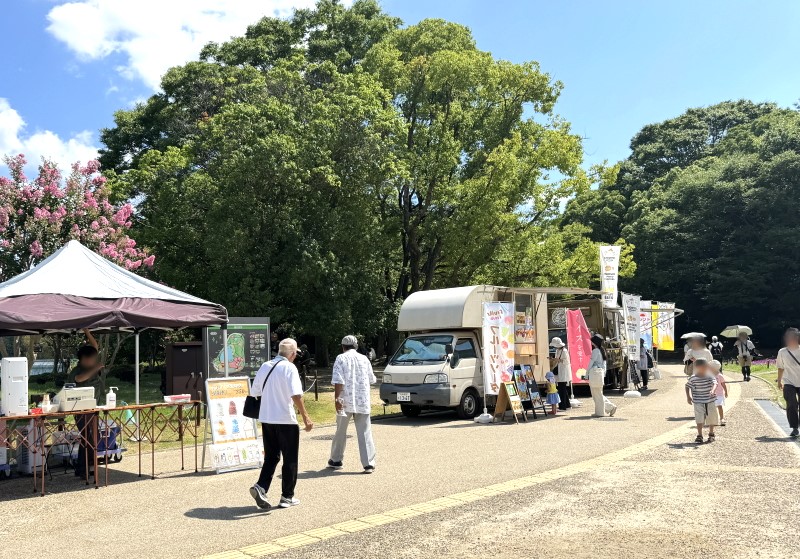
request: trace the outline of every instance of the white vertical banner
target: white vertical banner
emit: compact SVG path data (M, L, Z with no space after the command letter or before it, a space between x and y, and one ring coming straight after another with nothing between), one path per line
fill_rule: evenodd
M645 347L650 350L653 348L653 337L652 332L653 316L659 314L652 312L652 300L641 300L640 323L641 324L640 331L641 338L644 338L645 342Z
M513 380L514 361L515 353L514 305L510 302L484 302L483 307L482 334L484 351L483 356L484 390L486 394L498 395L500 385L504 382Z
M620 246L599 246L600 271L601 287L603 305L606 307L616 307L618 298L618 276L619 272L620 250Z
M630 361L635 362L639 360L639 354L641 331L641 318L640 320L641 298L639 295L634 295L622 293L622 299L623 313L625 321L626 343L628 356Z

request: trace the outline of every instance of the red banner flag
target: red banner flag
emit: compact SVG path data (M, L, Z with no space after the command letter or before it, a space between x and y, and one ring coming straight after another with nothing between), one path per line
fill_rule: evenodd
M586 370L590 359L592 349L591 340L591 336L582 313L580 310L567 310L567 341L572 371L572 379L574 383L583 382L581 377L587 374Z

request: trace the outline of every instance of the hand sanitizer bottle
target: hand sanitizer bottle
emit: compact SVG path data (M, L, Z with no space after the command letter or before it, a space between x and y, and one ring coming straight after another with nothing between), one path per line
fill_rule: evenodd
M116 408L116 394L114 391L116 388L118 391L118 387L111 386L106 396L106 408Z

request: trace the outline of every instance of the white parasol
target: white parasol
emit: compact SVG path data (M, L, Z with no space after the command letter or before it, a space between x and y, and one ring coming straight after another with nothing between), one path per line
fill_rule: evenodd
M748 335L752 335L752 329L747 326L741 325L731 325L733 326L728 326L721 332L720 336L731 338L735 338L739 336L739 334L744 333Z
M690 332L681 336L681 339L700 338L704 338L707 336L703 333L697 332Z

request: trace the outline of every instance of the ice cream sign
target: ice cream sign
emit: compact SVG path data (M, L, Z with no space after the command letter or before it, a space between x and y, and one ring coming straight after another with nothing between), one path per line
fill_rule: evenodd
M484 361L483 365L485 394L498 394L501 383L513 380L514 359L515 325L513 304L508 302L485 302L483 306L482 332L484 353Z

